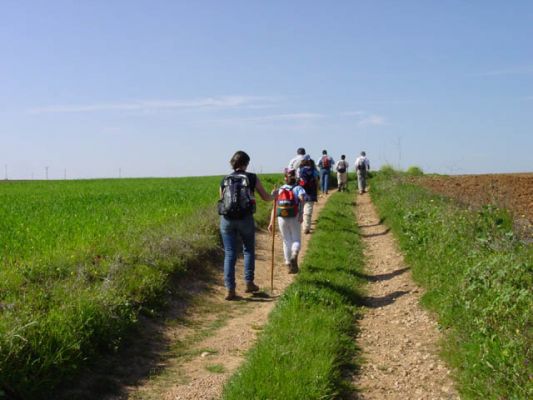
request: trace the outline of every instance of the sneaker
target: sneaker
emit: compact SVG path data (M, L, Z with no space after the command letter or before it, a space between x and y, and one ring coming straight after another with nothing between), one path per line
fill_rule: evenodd
M297 258L298 258L298 254L291 256L289 271L290 274L294 274L298 273L299 270Z
M259 291L259 287L252 282L247 282L245 292L248 293L252 293L257 292Z
M235 300L237 298L235 289L229 289L224 299L228 301Z

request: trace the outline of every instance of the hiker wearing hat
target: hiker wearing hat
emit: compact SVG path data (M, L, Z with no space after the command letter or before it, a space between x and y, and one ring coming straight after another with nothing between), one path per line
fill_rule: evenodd
M320 173L321 189L323 194L328 194L329 184L329 178L332 167L335 163L332 157L328 156L327 150L323 150L321 159L319 160L318 165L320 169Z
M298 173L298 182L305 190L306 194L303 215L303 229L305 234L309 234L311 230L312 212L313 214L314 203L318 201L318 192L319 174L314 161L307 154L300 164L300 167Z
M357 175L358 185L359 194L366 192L367 184L368 170L369 172L370 166L369 161L366 155L365 151L362 151L358 157L355 162L355 167Z
M301 244L301 224L303 220L303 209L305 202L305 190L298 184L296 176L296 170L285 170L285 184L278 189L276 195L276 215L272 209L270 224L268 229L271 233L274 225L274 219L277 215L277 221L283 240L284 261L289 273L297 273L299 269L298 264L298 256Z
M255 223L253 215L255 211L255 201L254 194L256 190L264 201L273 201L274 197L267 193L256 174L246 171L251 158L243 151L237 151L230 160L230 164L233 169L232 173L224 178L220 185L220 199L218 203L218 211L220 215L220 230L224 247L224 281L227 292L225 300L236 300L235 268L238 250L237 246L239 236L242 240L244 259L244 277L246 285L245 292L250 293L259 291L259 287L254 283L255 263Z
M337 179L338 185L338 190L341 191L347 191L347 187L348 177L347 173L349 165L347 161L345 160L346 156L345 155L341 155L341 160L339 160L336 164Z

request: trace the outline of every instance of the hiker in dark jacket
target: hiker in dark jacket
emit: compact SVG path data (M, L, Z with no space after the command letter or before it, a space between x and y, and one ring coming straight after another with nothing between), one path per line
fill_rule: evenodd
M309 234L311 230L311 225L314 203L318 201L318 194L319 174L314 161L307 154L300 164L298 175L299 185L303 187L306 192L305 203L303 211L303 228L305 234Z
M245 293L251 293L259 291L259 287L254 283L255 261L255 223L253 215L255 211L255 190L264 201L273 201L274 197L267 193L255 173L246 172L251 158L243 151L237 151L230 160L230 164L234 172L225 177L220 184L220 199L219 203L220 223L220 230L224 246L225 255L224 260L224 280L227 291L225 299L230 300L236 299L235 267L237 258L238 248L237 250L238 237L242 238L244 259L244 276L246 284ZM234 190L239 192L238 196L231 196ZM235 204L235 198L239 199L239 204Z

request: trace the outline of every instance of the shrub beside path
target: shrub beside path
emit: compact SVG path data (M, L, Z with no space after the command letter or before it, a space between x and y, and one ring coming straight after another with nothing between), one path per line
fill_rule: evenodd
M361 369L353 380L359 390L357 399L458 399L449 371L443 362L438 358L438 344L440 337L437 323L418 305L423 291L415 284L391 233L380 219L368 194L357 196L357 218L365 251L366 265L366 278L369 283L364 316L360 321L360 330L358 341L363 359Z

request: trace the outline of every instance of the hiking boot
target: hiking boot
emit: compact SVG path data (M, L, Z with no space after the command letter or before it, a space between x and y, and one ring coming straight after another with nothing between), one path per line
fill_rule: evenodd
M237 298L235 289L229 289L224 299L228 301L235 300Z
M299 272L298 261L297 262L298 255L296 254L291 257L290 262L289 273L291 274L295 274Z
M259 287L252 282L246 282L246 287L245 292L248 293L252 293L257 292L259 291Z

